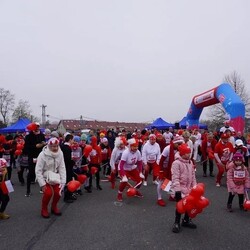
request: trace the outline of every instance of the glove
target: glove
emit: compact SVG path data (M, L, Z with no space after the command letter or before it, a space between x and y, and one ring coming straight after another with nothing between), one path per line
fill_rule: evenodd
M177 202L182 199L181 195L181 191L177 191L176 193L175 191L175 198Z
M128 182L128 179L126 175L125 174L122 178L121 182Z
M145 177L141 171L139 175L141 179L145 179Z
M66 184L60 184L59 186L60 190L59 191L59 195L62 196L62 193L64 189L65 185Z

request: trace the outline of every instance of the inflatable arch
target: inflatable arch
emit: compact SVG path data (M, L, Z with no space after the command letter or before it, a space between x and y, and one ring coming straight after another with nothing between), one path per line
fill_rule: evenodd
M244 132L245 118L245 106L240 97L239 97L228 83L222 83L221 85L198 95L194 96L191 104L187 114L187 127L191 129L198 128L199 118L204 107L210 106L219 103L223 106L229 118L229 125L233 127L237 131Z

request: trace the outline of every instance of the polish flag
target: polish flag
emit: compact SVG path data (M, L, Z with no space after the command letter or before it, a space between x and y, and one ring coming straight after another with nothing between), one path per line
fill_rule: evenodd
M10 180L6 180L8 181L4 181L1 183L1 187L3 194L7 194L15 191L14 190L14 189Z
M169 192L171 187L172 181L171 181L167 179L165 179L162 184L161 187L162 190L168 192Z

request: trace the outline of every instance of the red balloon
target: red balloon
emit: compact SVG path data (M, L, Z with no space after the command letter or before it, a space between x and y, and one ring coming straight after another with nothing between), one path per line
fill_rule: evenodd
M197 183L198 186L202 186L205 191L205 184L203 183Z
M78 190L79 187L80 189L81 183L79 181L75 180L75 183L77 184L75 184Z
M196 204L197 208L203 209L204 208L208 206L209 205L209 201L206 197L202 196L201 196L199 200L198 200Z
M26 130L33 131L34 131L38 129L38 128L37 124L33 123L29 123L31 124L28 124L26 128L28 129Z
M190 218L194 218L198 215L197 214L202 212L202 209L201 209L194 207L194 208L188 211L188 214Z
M198 183L200 184L195 185L191 190L190 195L196 198L200 198L204 193L204 184Z
M88 172L87 171L89 170L88 165L84 165L81 167L82 171Z
M85 157L88 157L90 153L92 150L92 146L90 145L86 145L84 148L83 153Z
M136 189L132 187L130 187L127 191L127 195L128 197L132 197L136 195Z
M245 200L243 205L244 209L249 210L250 210L250 200Z
M81 183L79 181L73 180L71 181L67 184L68 191L69 190L71 192L75 192L81 185Z
M15 151L15 155L18 156L22 154L22 150L19 149Z
M92 175L96 174L98 172L98 168L96 167L91 167L91 171L90 169Z
M77 188L76 184L74 180L73 180L69 182L68 181L67 188L70 192L74 192L78 189Z
M18 143L16 147L17 150L21 150L25 147L23 146L25 145Z
M194 208L195 200L195 198L193 196L190 195L186 196L186 197L182 199L183 205L186 210L190 210Z
M81 184L85 184L83 183L87 180L87 176L83 174L79 174L78 176L77 174L77 179Z
M178 212L182 214L186 212L186 210L183 204L183 202L181 199L180 201L176 203L176 208Z

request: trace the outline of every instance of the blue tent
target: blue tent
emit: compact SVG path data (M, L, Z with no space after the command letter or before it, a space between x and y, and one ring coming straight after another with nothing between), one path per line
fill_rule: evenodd
M32 122L29 119L25 118L20 118L17 122L10 126L2 129L0 129L0 133L14 133L18 131L21 132L25 132L26 130L27 125Z
M146 128L151 129L155 128L158 129L163 130L161 129L166 129L172 127L174 127L174 125L167 122L161 118L157 118L153 123L148 125Z
M187 126L187 117L183 117L183 118L179 123L179 125L180 127L185 129ZM207 125L199 123L198 127L200 128L198 129L207 129Z

